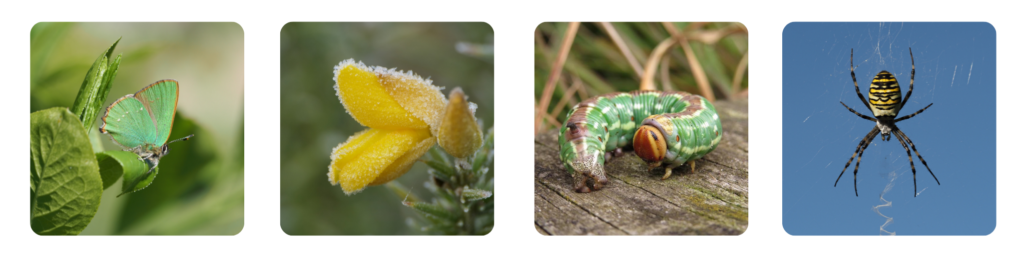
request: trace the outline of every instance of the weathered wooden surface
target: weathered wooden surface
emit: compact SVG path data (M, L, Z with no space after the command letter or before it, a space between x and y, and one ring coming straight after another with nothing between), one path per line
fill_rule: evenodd
M631 151L620 157L613 157L606 165L609 182L603 189L589 193L577 193L573 191L571 177L566 171L558 155L557 129L538 135L535 141L535 227L541 233L547 235L738 235L746 230L748 222L748 136L747 101L732 102L720 101L715 104L722 122L725 133L718 147L702 159L697 160L697 172L691 172L688 165L683 169L676 169L670 178L661 181L663 170L649 170L644 162Z

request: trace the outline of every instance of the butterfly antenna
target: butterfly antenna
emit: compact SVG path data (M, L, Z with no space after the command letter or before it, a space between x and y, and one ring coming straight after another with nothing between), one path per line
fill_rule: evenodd
M168 144L175 142L182 141L186 141L190 138L194 136L194 134L192 134L175 140L173 140L167 143Z

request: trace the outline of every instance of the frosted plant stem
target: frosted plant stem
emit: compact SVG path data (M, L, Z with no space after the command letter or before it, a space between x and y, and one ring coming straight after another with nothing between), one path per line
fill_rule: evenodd
M466 202L463 196L464 194L462 190L469 186L469 182L474 181L471 177L472 171L467 171L463 169L470 166L464 166L469 164L467 160L462 158L455 158L455 163L454 167L456 173L460 179L458 183L454 185L458 200L460 213L461 211L463 215L463 221L462 225L464 233L467 235L475 235L474 228L475 228L474 221L471 210L472 202Z

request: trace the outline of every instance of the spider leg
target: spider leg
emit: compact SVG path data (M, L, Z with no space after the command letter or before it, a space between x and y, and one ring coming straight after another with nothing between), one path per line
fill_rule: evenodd
M912 141L911 141L907 135L897 128L893 130L899 136L904 138L918 157L921 162L926 166L926 168L936 181L940 186L941 184L937 178L927 165L927 163L919 153Z
M854 157L858 157L854 172L855 195L859 196L857 189L856 175L859 168L860 159L858 155L862 156L864 151L870 144L873 139L880 131L878 127L874 127L865 137L859 144L855 152L848 161L844 167L844 168L834 184L834 187L837 186L839 180L845 171L852 162Z
M871 140L877 135L880 130L879 131L875 131L874 134L868 133L870 134L866 137L869 139L862 149L860 154L858 156L856 166L855 164L854 176L855 196L859 196L857 189L857 176L859 168L859 164L862 156L866 149L870 144Z
M871 121L873 122L877 122L877 120L876 119L859 113L854 110L846 105L841 100L840 103L850 111L860 117Z
M852 162L856 156L860 153L864 145L864 141L863 139L860 143L859 142L855 151L844 167L834 184L834 187L836 187L841 176L845 173L845 171Z
M901 106L905 105L908 101L912 93L914 84L915 68L913 56L911 47L910 49L909 47L908 49L910 53L912 64L912 69L911 74L910 85L906 96L903 100L903 102Z
M859 88L854 71L853 60L853 50L851 47L851 57L850 61L851 67L850 66L851 76L855 85L855 90L863 104L870 109L871 107L868 103L867 101L859 90Z
M921 113L931 106L934 103L930 103L930 104L918 111L909 115L904 116L897 119L892 122L894 123L911 118Z
M907 153L908 157L912 170L914 185L914 196L916 197L917 193L916 176L916 169L913 162L910 150L910 148L908 148L903 136L902 136L898 133L894 133L895 134L898 140L905 149ZM894 129L894 131L898 132L898 129Z

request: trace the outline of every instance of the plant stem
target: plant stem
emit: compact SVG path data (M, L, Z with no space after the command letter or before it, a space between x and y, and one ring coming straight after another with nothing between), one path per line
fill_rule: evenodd
M535 120L535 134L539 134L542 128L542 123L543 115L547 114L547 108L550 103L554 89L554 85L558 80L565 62L568 57L569 51L575 38L576 33L580 23L578 22L571 22L562 40L562 44L559 50L558 58L555 61L549 74L548 79L545 84L544 93L542 94L542 98L538 107L536 107Z
M458 198L459 208L463 215L463 233L469 235L475 235L474 231L475 225L472 212L472 201L468 202L465 199L463 189L465 189L474 181L472 177L472 171L464 170L464 164L469 164L468 161L462 158L456 158L454 166L456 173L460 180L454 185L454 190Z

